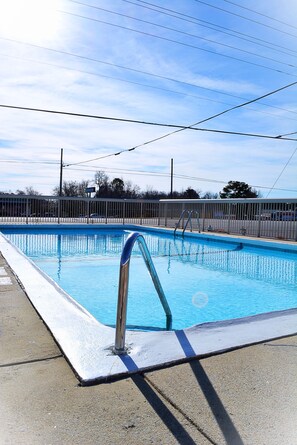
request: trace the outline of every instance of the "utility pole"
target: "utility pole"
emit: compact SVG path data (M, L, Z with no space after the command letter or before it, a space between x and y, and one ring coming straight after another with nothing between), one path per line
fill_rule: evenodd
M171 158L171 183L170 194L170 198L174 197L173 196L173 158Z
M63 171L63 148L61 148L61 152L60 167L60 178L59 193L60 198L62 195L62 187Z

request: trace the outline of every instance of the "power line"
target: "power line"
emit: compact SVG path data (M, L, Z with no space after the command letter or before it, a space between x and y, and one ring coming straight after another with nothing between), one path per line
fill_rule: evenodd
M103 20L95 19L68 12L67 13L68 15L75 16L89 20L97 22L110 26L140 34L146 36L155 38L167 42L176 44L194 49L215 55L230 59L239 62L255 66L276 72L294 77L297 77L295 74L291 73L264 65L253 62L243 59L225 54L200 47L188 43L182 42L162 36L159 36L155 34L143 31L137 30L133 28L109 22Z
M247 100L246 98L206 87L199 85L175 79L170 77L159 75L141 70L112 63L84 56L69 52L58 50L51 48L29 43L7 38L0 37L0 39L16 43L34 47L40 49L44 49L49 51L82 59L126 70L138 73L165 80L170 81L187 86L193 87L223 95L243 100ZM267 107L284 111L295 114L297 114L296 111L286 109L261 102L258 103L261 105ZM136 82L125 80L117 79L125 82L139 84ZM56 65L43 62L37 62L43 64L56 66ZM100 75L101 77L114 78L110 76ZM81 70L75 70L73 71L85 72ZM89 74L97 75L99 74L90 73L86 72ZM72 70L71 68L63 67L66 69ZM150 86L152 88L162 88ZM14 57L10 56L4 55L7 57Z
M243 19L257 24L281 33L297 38L297 35L284 31L274 27L258 21L241 15L216 6L210 4L201 0L194 0L198 3L203 4L207 6L224 12L238 17Z
M78 166L76 167L70 167L69 170L78 171L83 171L90 172L97 171L101 169L110 173L115 173L132 174L134 175L145 176L162 177L167 178L172 175L169 173L165 173L145 171L123 169L111 168L95 166L91 168L83 168ZM173 176L175 179L192 180L200 182L204 182L220 184L225 184L229 181L216 180L208 178L204 178L192 176L178 174L174 173ZM288 189L280 188L276 188L273 190L293 192L297 192L297 190ZM269 186L251 185L251 187L261 189L269 189Z
M151 76L160 79L170 81L181 84L186 86L195 87L204 90L236 98L243 99L242 97L227 93L217 90L194 84L169 77L152 73L146 71L120 65L114 63L108 62L93 58L89 57L82 56L74 53L58 50L51 48L29 43L7 38L0 37L0 39L10 41L16 43L34 47L41 49L43 49L57 53L74 57L87 60L88 61L94 62L122 69L136 73ZM103 77L110 77L106 76L100 75ZM46 62L39 62L42 63Z
M251 103L261 100L262 98L270 96L290 87L295 86L297 82L292 83L284 86L251 100L230 108L221 112L211 116L203 120L197 122L187 127L180 128L174 131L161 136L150 140L129 149L125 149L118 152L107 155L89 160L73 164L68 165L77 165L83 163L90 162L95 160L102 159L113 156L116 156L124 152L128 152L160 140L177 133L187 129L192 129L196 126L220 116L234 110L245 106ZM224 132L220 130L210 130L216 132L222 132L228 134L228 132ZM285 137L280 139L277 135L274 139L283 140L285 139ZM249 134L241 134L239 135L243 136L243 135L247 136ZM199 131L205 131L200 128Z
M122 82L162 91L184 96L187 97L191 97L207 101L224 105L233 105L233 104L213 99L184 92L160 87L120 78L114 76L110 76L79 69L67 67L65 66L33 59L18 56L14 56L0 53L0 56L39 64L67 70L99 77L116 80ZM265 114L273 117L279 119L277 115L265 111L250 107L246 108L255 112ZM273 106L265 103L260 103L260 105L267 107L279 109L288 113L297 114L295 111ZM207 88L206 89L220 94L224 94L231 97L243 99L243 97L221 92L220 91ZM187 83L187 85L192 86L198 88L205 88L194 84ZM166 78L169 80L179 83L184 83L175 79ZM286 117L287 120L291 120L296 121L297 119L290 117ZM148 76L157 76L154 74L145 72ZM130 68L125 67L126 70Z
M196 128L192 126L186 126L179 129L156 138L150 140L140 144L128 149L125 149L105 155L87 160L69 164L65 165L67 167L69 166L83 164L97 160L105 159L111 157L120 155L120 154L133 151L137 149L166 138L167 137L184 130L192 130L217 133L222 134L251 137L270 139L277 140L297 141L297 139L293 138L278 138L278 136L274 136L264 135L249 133L238 132L212 129L200 128ZM170 125L168 126L172 127L175 125ZM196 123L192 125L197 125Z
M225 134L241 136L254 137L271 139L278 140L282 140L297 141L297 139L293 138L281 138L281 139L276 136L272 136L255 134L238 132L234 132L221 130L209 129L199 128L195 128L192 126L187 126L161 136L150 140L140 144L128 149L125 149L105 155L87 160L69 164L66 165L66 167L74 165L84 164L90 162L97 160L105 159L109 157L117 156L123 153L128 152L134 151L136 149L140 148L168 137L178 132L185 130L193 130ZM197 125L197 123L192 125Z
M118 68L122 69L136 73L151 76L160 79L175 82L186 86L195 87L204 90L236 98L243 99L242 97L227 93L217 90L194 84L158 74L147 72L146 71L120 65L114 63L108 62L93 58L84 56L66 51L58 50L51 48L29 43L7 38L0 37L0 39L16 43L34 47L39 49L43 49L60 54L67 55L77 58Z
M281 138L285 136L294 135L292 134L297 134L297 132L292 132L290 133L279 135L278 134L277 138Z
M118 16L127 18L143 23L155 26L159 28L164 29L178 33L189 37L193 37L204 41L225 47L231 49L235 50L251 55L278 63L287 66L292 67L296 67L296 66L286 62L281 61L271 57L261 55L261 54L246 50L230 45L193 34L170 27L146 20L135 17L125 14L114 11L96 6L88 5L85 4L85 6L113 14ZM102 21L97 19L61 10L62 13L74 16L88 20L102 23ZM297 57L296 55L292 57Z
M277 136L249 133L213 129L201 128L195 128L195 126L219 116L237 108L239 108L249 103L254 102L259 99L254 99L250 101L236 106L217 114L198 122L188 126L161 123L121 118L103 116L62 111L27 107L17 106L4 104L0 104L0 108L4 108L45 113L61 115L66 115L76 117L80 117L114 121L128 123L133 123L145 125L158 126L164 127L177 128L175 131L129 149L125 150L105 156L106 157L120 154L126 151L131 151L142 146L156 141L178 132L185 130L200 131L211 132L225 134L244 136L280 140L297 141L297 139L284 137L280 138ZM266 97L284 89L297 83L296 81L294 83L260 97ZM83 162L89 162L88 160Z
M297 27L287 23L275 18L259 12L247 7L241 5L232 1L228 0L223 0L226 2L234 5L240 8L247 10L256 14L267 18L274 21L285 25L292 28L297 29Z
M32 164L36 164L53 165L59 165L59 163L54 161L41 161L23 160L13 160L5 159L7 160L2 159L4 160L0 160L0 163L5 163L22 164L27 164L25 163Z
M177 130L145 142L129 149L125 149L102 157L93 158L93 159L76 163L68 164L68 166L82 164L96 160L119 155L124 152L128 152L165 138L178 132L188 129L199 131L207 131L225 134L234 134L242 136L247 136L283 140L295 140L297 139L284 137L263 135L254 134L239 132L232 132L220 130L196 128L193 127L234 110L240 108L274 94L288 88L295 86L297 82L292 83L284 86L244 103L235 106L188 126L180 126L169 124L162 124L143 121L139 121L128 119L106 117L95 115L57 111L58 110L50 110L16 106L0 104L0 107L22 110L48 113L92 118L110 120L133 123L139 123L149 125L165 126L178 128Z
M14 56L6 54L0 54L0 56L39 64L67 70L99 77L116 80L122 82L162 91L184 96L187 97L191 97L207 101L224 105L233 105L233 104L213 99L184 92L160 87L120 78L118 77L105 75L84 70L80 70L75 68L72 68L52 63L18 56ZM207 90L232 97L237 98L244 99L240 96L237 96L197 85L184 82L175 79L165 78L178 83L184 83L190 86ZM246 107L249 109L259 113L265 114L273 117L279 119L275 114L265 111L250 107ZM283 111L290 113L297 114L295 111L273 106L265 103L260 103L260 105L273 108L279 109ZM158 76L152 73L144 72L146 75L160 77L164 76ZM290 117L286 117L286 119L296 121L296 119ZM126 67L121 67L125 69L131 69Z
M296 147L291 155L282 169L280 173L273 184L268 193L266 197L268 197L272 190L276 190L275 186L278 181L284 172L287 167L294 156L297 150L297 147Z
M132 4L136 6L157 12L160 14L162 14L176 18L176 19L196 24L203 27L237 38L241 40L244 40L257 45L263 46L270 49L288 54L281 50L291 51L289 52L297 53L297 51L282 46L251 35L240 32L227 27L222 26L205 20L199 19L193 16L186 14L170 9L162 7L146 1L140 0L136 3L130 0L120 0L124 2ZM67 0L74 3L82 4L87 6L89 6L85 4L74 0ZM269 46L265 45L268 44ZM277 49L274 48L281 48Z
M116 167L109 168L105 166L93 166L88 168L77 166L67 168L68 170L81 171L87 171L91 172L100 170L101 169L108 172L113 173L117 173L130 174L142 176L170 177L171 173L165 173L148 171L140 170L126 169L114 168ZM229 181L216 180L208 178L204 178L193 176L184 175L178 174L174 174L174 178L179 179L189 180L193 180L201 182L205 182L221 184L225 184ZM27 164L38 164L51 165L55 166L61 163L54 161L41 161L19 160L0 160L0 163ZM283 191L297 192L297 190L286 189L282 188L273 188L274 190ZM267 189L271 187L256 185L258 186L251 185L251 187ZM297 149L297 147L289 159L291 160ZM289 164L287 162L286 166Z

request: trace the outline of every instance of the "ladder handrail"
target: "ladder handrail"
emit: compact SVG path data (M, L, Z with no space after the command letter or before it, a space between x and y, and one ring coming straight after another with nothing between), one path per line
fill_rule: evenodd
M192 215L195 214L196 214L198 230L200 234L200 231L199 212L195 210L190 210L184 209L186 210L183 210L177 223L174 232L174 236L175 234L180 222L184 217L184 216L187 212L188 216L188 217L185 225L183 229L182 236L184 236L184 233L189 223L190 223L191 231L192 233Z
M185 214L187 213L189 216L189 210L185 209L181 212L181 214L174 230L174 235L175 235L177 228L178 228L181 221L184 217Z
M117 313L115 342L114 351L117 354L126 354L125 341L127 306L128 295L129 273L130 259L135 242L138 241L139 247L151 277L156 290L158 294L166 315L166 329L170 331L172 324L172 314L156 271L149 251L144 238L140 233L134 232L129 235L124 246L121 257L120 264Z

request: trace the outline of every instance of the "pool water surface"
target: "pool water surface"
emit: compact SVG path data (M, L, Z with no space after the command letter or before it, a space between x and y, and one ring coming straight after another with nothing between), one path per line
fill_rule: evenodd
M297 253L254 247L238 242L215 241L196 237L180 237L154 231L140 231L145 239L171 310L173 319L172 329L182 329L201 323L239 318L264 313L289 309L297 307ZM21 250L70 295L102 323L111 326L115 326L120 258L124 244L131 231L123 229L119 230L87 229L77 231L73 229L36 229L6 228L2 230L6 237ZM128 305L127 326L142 329L165 329L166 319L164 312L139 250L136 243L131 260Z

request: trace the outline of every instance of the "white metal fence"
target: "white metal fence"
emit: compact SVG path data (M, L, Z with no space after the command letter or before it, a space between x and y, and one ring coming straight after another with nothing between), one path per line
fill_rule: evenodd
M76 224L136 224L150 226L158 226L174 228L183 210L193 210L199 213L201 231L208 232L235 234L256 237L262 237L297 241L297 199L246 199L202 200L152 200L73 198L46 196L24 196L0 195L0 225L7 224L63 224L67 223ZM193 230L197 229L193 219Z
M217 200L164 200L160 201L161 209L161 216L160 220L162 224L168 227L175 227L177 215L181 214L184 209L193 210L199 212L201 229L203 231L258 237L262 237L279 239L297 241L297 199L219 199ZM193 228L195 223L193 219Z

